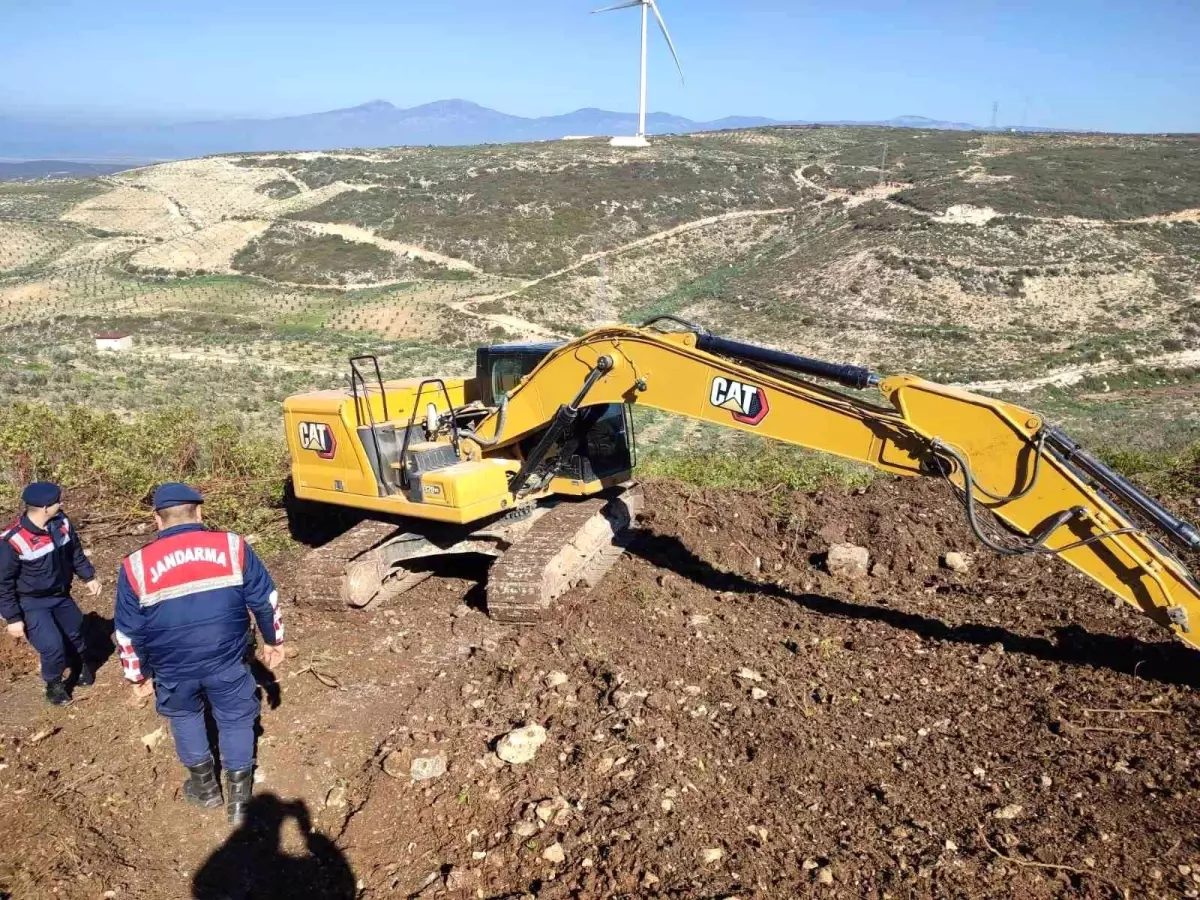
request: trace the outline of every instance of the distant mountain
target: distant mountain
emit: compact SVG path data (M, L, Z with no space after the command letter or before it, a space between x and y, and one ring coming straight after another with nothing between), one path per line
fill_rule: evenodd
M346 109L271 119L234 119L178 123L52 121L0 115L0 159L58 159L98 161L136 159L141 161L187 158L216 153L319 150L350 147L370 148L404 145L461 145L562 139L568 136L603 136L636 132L637 115L590 108L555 116L532 118L511 115L455 98L403 109L380 99ZM771 125L807 125L816 123L781 121L757 117L732 116L709 122L699 122L666 113L654 113L647 116L647 131L656 134L749 128ZM939 121L913 115L879 122L833 122L820 124L876 125L889 127L976 130L976 125ZM1052 129L1022 128L1014 130L1041 131Z

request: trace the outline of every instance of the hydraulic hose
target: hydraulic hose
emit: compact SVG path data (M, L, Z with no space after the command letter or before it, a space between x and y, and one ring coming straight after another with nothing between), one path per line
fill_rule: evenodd
M974 493L977 488L969 462L962 453L939 440L934 440L931 446L938 459L938 469L943 478L957 490L950 478L950 467L946 465L944 457L948 457L956 463L963 477L963 501L968 523L976 537L988 548L1001 555L1012 556L1031 554L1055 555L1124 534L1142 533L1140 528L1124 527L1085 538L1059 548L1047 548L1044 543L1054 531L1084 511L1079 507L1067 510L1052 519L1039 533L1032 535L1031 539L1013 547L1000 544L985 533L979 521ZM1032 488L1032 483L1020 494L1013 496L1022 496Z
M473 441L482 447L490 448L496 446L502 439L507 417L508 395L502 399L498 409L498 420L495 432L492 438L485 438L478 435L472 430L464 429L463 436Z

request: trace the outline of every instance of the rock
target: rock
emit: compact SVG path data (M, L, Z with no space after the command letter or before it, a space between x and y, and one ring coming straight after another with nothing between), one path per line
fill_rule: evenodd
M891 571L889 567L881 561L877 561L870 566L870 576L879 579L887 579L891 576Z
M1042 775L1040 778L1040 783L1043 788L1047 788L1052 787L1053 781L1050 777L1046 775Z
M751 669L744 667L737 671L736 676L748 681L760 682L764 679L762 675Z
M946 839L944 846L945 850L952 852L956 852L958 849L958 845L952 839Z
M950 551L943 555L942 563L948 569L955 572L966 572L970 567L970 563L968 558L962 553L955 551Z
M512 765L518 765L525 764L533 760L538 750L547 740L547 734L544 728L537 724L532 724L514 730L501 737L497 745L496 753L499 758Z
M538 827L535 823L527 821L523 821L512 827L513 833L520 838L526 838L530 837L537 832Z
M568 682L568 677L565 673L555 670L548 673L545 679L546 686L550 688L555 688Z
M410 766L410 775L413 781L424 781L440 777L446 773L448 761L444 753L439 753L435 755L414 757Z
M697 628L709 625L711 620L709 615L702 614L694 614L689 617L688 622L689 627Z
M826 559L826 568L830 574L841 577L857 579L865 577L868 573L870 557L869 552L865 547L849 544L834 544L829 549Z
M706 864L711 864L719 861L723 858L724 852L722 848L706 848L701 853L701 859Z
M1010 804L993 811L992 817L998 820L1012 820L1018 818L1023 812L1023 807L1018 804Z
M344 808L347 804L347 790L345 785L339 784L330 789L327 794L324 803L325 807L336 809Z
M834 882L834 875L830 866L823 866L816 871L815 879L818 884L825 885L832 885Z
M648 888L656 886L660 883L660 878L648 871L644 873L642 881L642 886Z
M819 868L820 864L815 860L811 858L806 858L802 864L802 871L812 871Z
M543 859L553 864L562 864L565 860L565 851L560 843L555 842L544 849L541 855Z
M161 726L154 731L142 736L141 741L148 751L153 751L166 735L166 728ZM36 742L36 735L32 742Z
M398 750L392 750L382 761L381 766L384 772L391 777L400 779L409 773L403 762L404 753Z
M767 691L756 686L751 689L751 698L757 701L765 699L769 696Z

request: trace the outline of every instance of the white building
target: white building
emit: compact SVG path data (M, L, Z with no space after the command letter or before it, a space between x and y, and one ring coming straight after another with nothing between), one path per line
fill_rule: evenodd
M133 338L131 334L122 332L100 332L95 335L96 350L126 351L133 348Z

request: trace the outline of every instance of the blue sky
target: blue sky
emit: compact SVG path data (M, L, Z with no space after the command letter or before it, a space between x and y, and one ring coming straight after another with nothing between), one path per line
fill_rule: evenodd
M191 117L293 114L349 106L379 97L404 107L456 96L519 115L547 115L590 105L627 111L637 108L637 11L588 15L605 0L337 0L183 0L0 0L0 110L26 112L93 112ZM988 125L993 101L999 101L1001 122L1132 131L1200 131L1200 3L1195 0L889 0L659 0L684 64L688 84L682 86L657 35L651 50L650 107L703 120L735 113L793 119L876 119L908 113Z

